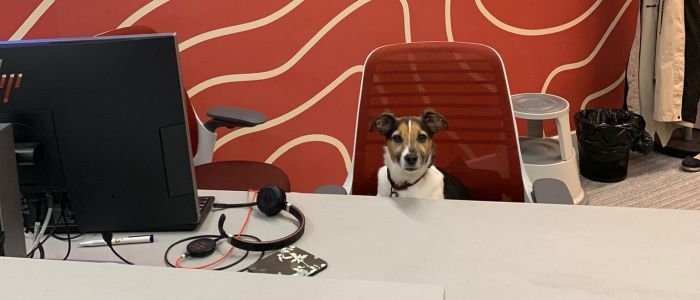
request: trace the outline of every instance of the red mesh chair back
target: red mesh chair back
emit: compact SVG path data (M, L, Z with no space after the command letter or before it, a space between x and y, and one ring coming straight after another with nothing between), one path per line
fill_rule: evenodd
M193 155L196 154L197 149L198 137L198 129L199 123L197 120L193 107L188 95L184 92L185 96L185 104L187 111L188 124L190 132L190 139ZM124 35L147 34L153 34L158 32L149 26L139 25L135 25L133 26L125 27L112 30L101 33L94 36L113 36Z
M191 147L193 156L195 155L198 149L198 136L200 123L197 119L192 103L186 91L183 91L185 98L185 106L187 110L187 115L189 131Z
M440 42L424 42L384 46L371 53L367 59L362 81L354 157L352 193L362 195L376 195L377 171L383 164L384 137L375 132L370 133L370 126L373 118L390 109L396 116L419 116L424 109L430 108L446 117L449 128L436 134L433 138L436 148L435 166L456 176L470 189L475 199L499 201L523 201L524 191L515 124L505 72L499 55L491 48L480 44Z

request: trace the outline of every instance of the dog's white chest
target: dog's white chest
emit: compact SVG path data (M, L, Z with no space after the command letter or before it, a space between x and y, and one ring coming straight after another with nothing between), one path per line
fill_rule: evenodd
M416 198L439 199L444 199L444 186L443 175L436 167L432 166L426 170L426 174L416 183L404 190L397 190L398 197L405 198ZM382 166L378 172L378 179L377 196L391 197L392 189L391 184L388 179L387 172L387 166Z

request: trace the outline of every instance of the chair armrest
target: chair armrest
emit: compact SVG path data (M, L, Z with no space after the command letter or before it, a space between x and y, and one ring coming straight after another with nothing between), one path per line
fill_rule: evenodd
M344 186L334 185L324 185L316 189L314 193L319 194L331 194L348 195L347 191L342 187Z
M574 204L573 199L565 183L559 180L550 178L537 179L533 184L533 199L535 203L565 204Z
M232 128L235 127L252 127L266 122L267 120L266 116L259 112L251 110L225 107L217 107L210 109L206 114L213 119L207 121L204 125L209 131L214 132L217 128L222 127Z

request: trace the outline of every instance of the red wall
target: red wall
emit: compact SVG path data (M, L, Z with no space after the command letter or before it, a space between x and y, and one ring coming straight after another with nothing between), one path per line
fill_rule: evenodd
M274 163L284 169L292 179L292 188L297 191L310 191L320 184L341 184L346 176L346 161L352 154L356 110L360 79L359 66L371 50L381 45L407 41L446 40L477 42L493 46L503 57L513 93L546 91L567 98L575 112L586 98L592 99L588 106L620 107L623 102L623 86L621 76L624 72L636 25L639 0L517 1L475 0L384 0L364 1L342 0L290 0L234 1L227 0L167 1L124 0L114 1L72 0L50 1L28 0L0 0L3 17L0 21L0 39L23 39L88 36L129 24L149 25L163 32L177 32L181 48L182 76L199 116L204 119L207 108L223 105L237 106L263 111L271 121L280 118L255 132L242 131L226 136L230 131L221 131L216 160L241 159L264 161L287 143L296 139L298 145L280 150ZM229 27L229 33L192 45L188 40L198 35ZM220 83L200 90L204 81L230 74Z

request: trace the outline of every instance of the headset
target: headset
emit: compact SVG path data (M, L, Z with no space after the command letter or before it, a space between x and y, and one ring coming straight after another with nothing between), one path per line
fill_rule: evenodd
M300 239L304 232L305 226L305 216L298 208L286 202L286 193L278 187L273 185L268 185L263 187L257 192L256 201L251 203L239 204L213 204L218 208L223 208L255 206L268 217L274 216L285 210L291 214L298 222L297 228L294 232L287 236L279 239L268 241L259 241L243 240L236 235L228 235L224 229L224 225L226 217L223 213L218 220L218 228L221 237L227 239L230 244L235 247L243 250L252 251L268 251L280 249L290 245Z

